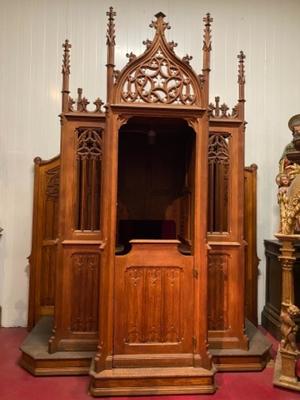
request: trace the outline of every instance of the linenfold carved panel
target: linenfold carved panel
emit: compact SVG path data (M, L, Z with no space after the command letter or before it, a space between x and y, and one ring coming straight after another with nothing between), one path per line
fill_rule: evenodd
M161 48L158 48L155 54L137 66L137 68L130 73L124 83L121 91L122 101L133 103L151 103L168 104L191 105L195 103L195 88L189 76L180 67L170 60Z
M132 266L126 269L125 276L125 296L127 315L126 343L179 343L182 339L182 319L180 301L182 294L182 268L178 267L136 267Z
M208 290L208 330L226 330L228 327L227 315L228 309L228 271L229 255L222 253L215 253L213 254L209 254L208 259L208 283L209 281Z
M59 183L60 167L58 166L47 171L46 176L47 181L46 194L47 199L52 198L57 199L59 194Z
M60 168L59 166L48 170L45 174L45 183L44 212L45 220L44 229L43 240L53 240L57 238L58 232L58 207L59 185Z
M72 304L71 321L71 332L96 332L98 328L98 280L99 258L99 254L93 253L74 253L72 256L71 292L72 293L71 297L74 301L76 298L76 303Z
M41 262L42 268L41 267L40 290L40 306L54 306L54 298L55 290L54 286L55 278L56 260L57 256L57 249L55 245L42 246Z

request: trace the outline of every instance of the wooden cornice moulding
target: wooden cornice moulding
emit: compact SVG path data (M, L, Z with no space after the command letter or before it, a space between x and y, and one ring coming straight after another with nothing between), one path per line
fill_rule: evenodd
M214 118L210 117L209 119L209 123L210 127L216 126L229 127L240 127L244 122L243 120L235 118L233 119L218 118Z
M244 244L239 243L241 242L219 241L212 241L208 240L208 242L209 246L232 247L240 247Z
M101 240L91 240L87 239L83 240L79 240L73 239L75 240L65 240L61 242L61 244L66 246L73 245L97 245L102 246L105 242Z
M124 114L137 116L141 116L148 115L158 117L170 116L174 116L174 111L177 117L189 117L201 118L206 110L202 108L193 106L186 107L184 106L174 106L162 105L158 106L153 104L123 104L119 103L117 104L112 104L108 107L110 107L113 113L120 114Z
M61 117L66 119L69 120L89 121L95 122L97 121L101 122L105 122L106 117L105 113L94 113L90 112L85 113L79 112L67 112L61 114Z

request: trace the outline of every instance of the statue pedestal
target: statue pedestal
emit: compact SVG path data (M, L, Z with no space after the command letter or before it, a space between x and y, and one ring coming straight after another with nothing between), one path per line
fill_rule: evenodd
M280 331L281 329L282 338L275 362L274 381L274 385L295 390L300 391L300 382L296 373L296 364L300 354L296 342L296 335L298 327L295 322L295 318L300 315L300 310L294 303L294 293L293 270L295 259L295 251L294 244L296 240L299 240L299 235L293 235L277 234L276 236L281 242L280 255L278 258L281 264L282 272L282 295L281 312L280 316L281 324Z

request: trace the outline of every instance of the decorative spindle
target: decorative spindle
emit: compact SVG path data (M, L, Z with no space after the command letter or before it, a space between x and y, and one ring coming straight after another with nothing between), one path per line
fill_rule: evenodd
M89 103L89 101L84 97L82 97L82 88L78 88L77 93L78 91L77 106L77 112L88 112L87 107Z
M173 41L168 42L168 47L169 45L170 50L174 51L174 48L177 47L178 44L172 40Z
M93 104L96 106L94 107L96 107L94 112L97 113L101 113L102 111L102 107L104 104L102 100L98 97L94 102Z
M115 36L115 28L114 17L116 16L116 12L114 12L113 7L110 7L108 12L105 14L108 16L107 33L107 65L106 63L107 71L107 103L110 103L111 101L112 92L114 79L114 66L115 68L114 59Z
M78 88L77 91L78 96L77 99L77 111L80 111L82 98L82 94L83 90L82 88Z
M68 111L72 112L74 111L73 106L76 102L74 101L72 97L69 96L68 103Z
M210 103L208 107L208 114L210 117L214 117L214 115L215 105L212 103Z
M152 41L148 39L147 38L144 42L143 40L143 45L147 46L146 47L146 50L149 49L152 43Z
M69 108L69 92L70 94L69 87L70 63L70 51L71 45L67 39L66 39L62 46L64 49L63 57L62 70L63 79L62 84L62 112L67 112Z
M238 105L236 105L232 108L232 112L231 114L232 118L237 118L238 116Z
M194 59L193 58L193 57L188 55L187 53L182 59L182 61L188 65L190 65L190 60Z
M219 117L220 115L220 98L221 97L217 96L215 98L215 117Z
M207 13L203 20L205 24L203 38L203 66L202 71L205 82L205 97L206 103L208 106L209 96L209 81L210 63L211 41L211 23L213 22L213 18L211 18L210 13Z
M246 57L242 50L240 52L237 57L239 61L238 66L238 75L239 93L239 97L238 101L239 105L239 117L244 120L244 113L245 93L245 70L244 61Z
M221 112L221 116L224 118L227 118L228 117L227 113L228 113L229 108L226 103L223 103L220 107Z
M130 63L136 59L138 57L132 52L128 53L126 53L126 57L129 59L129 63Z

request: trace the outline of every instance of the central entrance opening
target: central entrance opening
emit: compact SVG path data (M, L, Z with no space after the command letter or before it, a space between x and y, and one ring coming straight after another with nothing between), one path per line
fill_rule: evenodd
M117 367L132 366L132 360L138 353L138 358L134 360L134 366L148 366L193 365L193 259L191 255L194 188L194 163L195 133L184 120L175 118L132 118L119 132L117 243L115 263L115 341L113 366Z
M133 239L146 239L163 240L178 239L187 250L191 247L192 239L192 233L194 185L194 153L195 133L184 120L175 118L139 118L135 117L119 130L118 190L117 225L117 253L127 253L130 247L129 242Z

